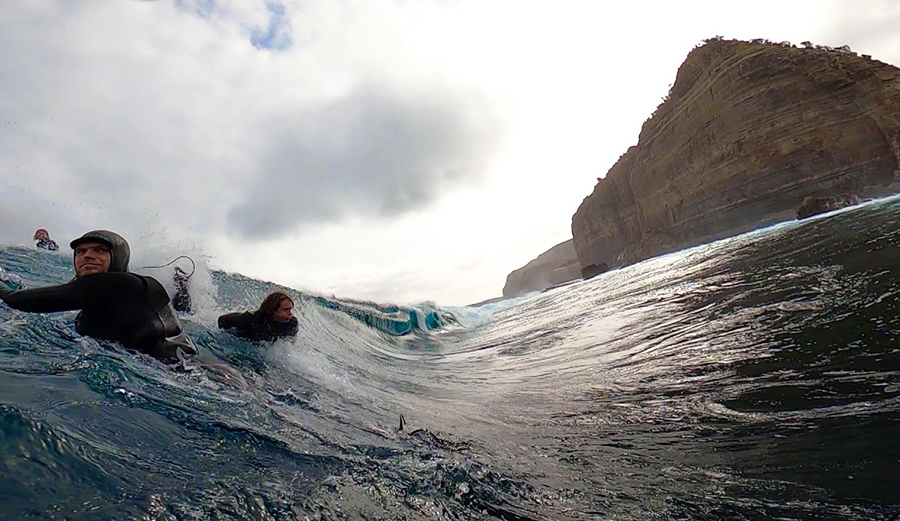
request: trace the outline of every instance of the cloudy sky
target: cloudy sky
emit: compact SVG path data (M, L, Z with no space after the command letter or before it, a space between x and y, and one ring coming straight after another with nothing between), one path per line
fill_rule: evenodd
M665 95L688 51L711 36L844 45L889 63L900 64L900 2L892 0L763 0L740 4L719 1L641 2L474 0L11 0L0 5L0 243L27 243L34 229L44 225L61 242L92 228L110 228L125 235L140 258L189 253L205 258L210 266L321 293L399 303L431 300L459 306L499 295L508 273L571 235L569 220L581 201L627 147L636 143L641 125Z

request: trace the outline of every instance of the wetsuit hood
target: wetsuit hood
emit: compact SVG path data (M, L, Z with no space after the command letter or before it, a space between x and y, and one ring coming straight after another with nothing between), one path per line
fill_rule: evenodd
M86 233L82 236L74 240L70 243L70 247L74 250L78 245L88 242L99 242L108 246L110 250L111 258L108 272L128 272L128 266L130 258L130 248L126 240L119 235L113 232L105 230L94 230Z

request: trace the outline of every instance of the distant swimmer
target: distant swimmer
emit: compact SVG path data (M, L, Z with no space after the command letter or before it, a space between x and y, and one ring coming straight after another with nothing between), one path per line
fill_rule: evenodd
M175 310L182 313L192 314L192 300L188 288L190 277L187 273L180 268L176 266L173 276L176 292L172 300L172 304Z
M236 336L253 341L272 341L282 338L294 337L298 332L299 326L297 318L292 315L294 303L290 296L281 291L275 291L265 298L257 311L231 313L223 315L218 318L218 324L220 328L227 330Z
M175 289L175 294L172 299L172 307L177 311L186 314L193 314L192 299L189 291L190 279L196 271L196 265L193 260L188 255L182 255L165 264L157 266L145 266L137 269L139 270L164 268L182 259L188 260L193 265L189 274L177 266L173 269L173 281Z
M184 332L169 303L169 297L162 285L153 277L137 275L128 271L130 248L126 240L114 232L96 229L71 242L75 277L70 283L33 289L14 289L0 283L0 298L9 306L20 311L42 313L80 310L75 320L76 333L93 338L120 342L125 349L147 354L167 364L184 363L187 357L197 356L200 352ZM234 385L244 386L244 380L238 372L214 358L196 360L221 380Z
M46 229L40 228L35 231L33 239L38 241L35 247L51 251L58 251L59 248L56 242L50 239L49 233Z

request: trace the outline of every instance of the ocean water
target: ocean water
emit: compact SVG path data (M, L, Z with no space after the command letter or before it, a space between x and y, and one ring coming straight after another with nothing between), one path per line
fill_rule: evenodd
M184 324L195 341L241 371L251 385L244 391L221 385L199 370L176 374L153 360L75 334L72 313L28 315L0 305L0 519L357 519L654 520L827 519L888 520L900 517L900 200L895 197L802 222L792 222L655 259L562 288L477 308L404 307L298 294L299 337L266 346L239 341L213 327L216 313L255 305L269 284L215 271L199 276L201 310ZM0 248L0 266L34 286L63 282L72 276L69 257L16 247Z

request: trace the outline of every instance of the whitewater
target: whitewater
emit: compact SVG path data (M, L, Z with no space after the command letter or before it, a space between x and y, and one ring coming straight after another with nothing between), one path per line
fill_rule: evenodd
M567 286L479 307L447 308L430 303L408 306L343 299L291 290L301 329L296 339L267 345L241 341L214 327L218 312L255 308L273 284L201 267L193 280L197 315L181 318L191 339L243 373L249 387L239 390L210 379L202 369L176 373L152 359L74 333L73 313L27 314L0 305L0 519L351 519L660 520L823 519L890 520L900 517L900 198L889 198L800 222L791 222L660 257ZM0 267L34 287L65 282L72 277L71 257L17 246L0 247ZM173 294L169 270L143 270L158 277Z

